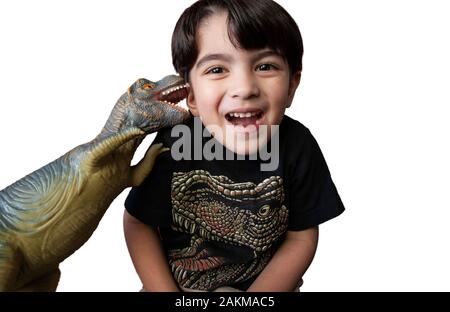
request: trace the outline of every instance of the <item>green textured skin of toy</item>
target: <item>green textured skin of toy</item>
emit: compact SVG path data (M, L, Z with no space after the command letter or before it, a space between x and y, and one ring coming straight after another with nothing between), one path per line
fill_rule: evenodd
M177 76L168 76L157 82L152 82L146 79L139 79L118 100L101 132L94 140L76 147L54 161L28 175L0 191L0 291L55 291L59 280L59 264L83 245L92 235L111 202L127 187L139 185L152 169L156 156L167 150L159 144L151 146L141 161L136 166L129 166L137 148L147 134L184 122L190 117L189 113L171 103L186 98L187 92L183 79Z

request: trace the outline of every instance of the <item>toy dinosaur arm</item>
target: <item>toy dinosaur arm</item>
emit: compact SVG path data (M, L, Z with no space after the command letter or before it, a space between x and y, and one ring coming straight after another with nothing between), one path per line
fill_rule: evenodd
M146 133L138 128L130 128L117 134L111 135L101 139L91 148L90 155L87 160L86 165L91 168L99 165L103 159L111 154L124 144L130 141L146 134ZM150 146L142 160L136 165L131 167L127 184L127 186L136 186L142 183L142 182L151 170L154 164L156 158L160 153L170 150L167 148L163 148L163 144L155 144Z
M141 184L145 178L150 172L153 167L156 158L159 154L171 150L168 148L164 148L161 142L150 146L145 155L143 159L136 165L131 168L129 182L131 186L137 186Z
M89 152L89 155L86 161L86 166L94 167L100 164L104 158L108 156L124 144L129 141L139 137L145 135L144 131L136 127L131 127L133 128L128 128L118 133L114 133L107 136L98 140L91 148Z

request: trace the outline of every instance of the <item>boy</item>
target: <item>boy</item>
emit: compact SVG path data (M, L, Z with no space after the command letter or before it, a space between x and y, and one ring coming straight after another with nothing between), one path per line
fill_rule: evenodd
M292 291L298 289L303 275L312 261L317 245L319 224L339 215L344 209L318 145L306 127L283 114L290 105L300 81L303 49L301 35L295 22L285 10L271 0L200 0L185 11L176 25L172 40L173 63L177 72L185 77L190 86L187 104L192 115L201 119L203 131L211 133L216 147L223 146L227 154L250 156L279 137L279 145L271 148L280 158L276 169L269 171L261 170L262 159L228 160L183 159L177 162L168 152L160 155L152 172L141 186L132 189L125 203L124 229L128 248L137 272L146 291L177 291L181 290L212 291L226 287L246 291ZM169 130L159 132L155 142L163 142L165 146L173 147L174 139ZM279 125L279 130L262 132L264 125ZM193 130L196 119L187 125ZM208 143L202 142L203 151Z

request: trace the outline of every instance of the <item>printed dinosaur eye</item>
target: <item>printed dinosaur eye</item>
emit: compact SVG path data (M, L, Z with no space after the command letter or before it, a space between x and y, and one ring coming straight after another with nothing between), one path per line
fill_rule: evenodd
M154 84L148 83L150 84L145 84L141 87L144 89L149 90L154 88L155 86Z
M263 217L267 216L269 214L270 210L270 206L269 205L265 205L263 206L259 209L258 214Z

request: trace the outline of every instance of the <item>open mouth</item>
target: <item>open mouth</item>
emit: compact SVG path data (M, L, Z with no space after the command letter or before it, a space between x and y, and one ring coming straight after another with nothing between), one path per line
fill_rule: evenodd
M254 111L242 112L231 112L226 114L225 116L226 120L236 126L239 125L245 127L249 125L257 125L258 121L263 117L263 111L259 110L252 110Z
M178 106L177 105L180 101L186 98L188 94L188 86L189 86L186 82L185 84L175 85L177 86L170 87L162 91L157 95L156 100L157 100L165 104L171 105L174 108L178 110L184 112L188 112L185 109Z

